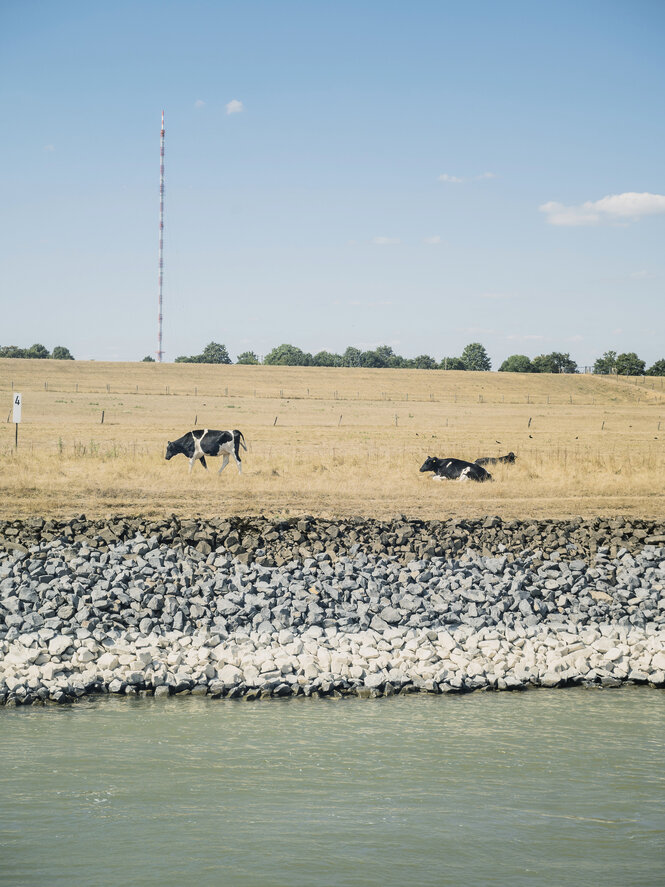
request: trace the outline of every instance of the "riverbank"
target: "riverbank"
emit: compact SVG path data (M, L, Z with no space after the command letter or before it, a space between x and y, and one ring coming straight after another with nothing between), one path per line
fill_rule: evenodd
M665 686L665 528L661 522L632 520L504 522L495 516L476 521L325 521L302 517L276 523L268 520L148 521L136 518L89 522L82 516L66 522L36 520L0 523L0 702L11 705L70 701L90 693L147 694L194 694L236 698L323 694L372 696L421 691L434 693L587 684L614 686L629 682Z

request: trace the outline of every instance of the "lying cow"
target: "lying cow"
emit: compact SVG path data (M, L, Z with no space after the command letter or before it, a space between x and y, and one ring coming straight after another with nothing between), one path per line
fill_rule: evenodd
M475 464L483 466L488 464L509 463L514 463L516 459L515 453L511 451L507 455L496 457L481 457L475 460Z
M206 456L216 456L223 455L223 461L218 473L222 472L229 462L229 458L232 454L238 468L238 473L243 473L239 451L240 446L247 450L242 432L238 430L224 431L206 429L190 431L175 441L168 441L165 457L169 461L174 455L182 454L189 458L189 468L190 474L196 459L200 460L202 466L207 470Z
M480 482L491 481L492 477L484 468L475 463L453 458L440 458L429 456L421 467L419 472L434 472L434 480L440 480L445 479L465 481L472 480Z

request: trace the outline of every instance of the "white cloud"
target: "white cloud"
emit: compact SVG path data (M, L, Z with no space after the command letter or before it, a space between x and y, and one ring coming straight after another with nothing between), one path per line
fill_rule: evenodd
M440 244L442 241L440 235L433 235L424 238L424 243L429 245L433 245Z
M229 115L242 112L244 109L243 103L238 100L234 99L226 104L226 111L227 115Z
M539 206L539 211L546 213L548 223L559 226L589 226L598 224L599 218L598 213L584 212L581 207L567 207L562 204L555 202L549 202Z
M490 179L496 178L496 174L493 173L488 171L476 177L477 180Z
M583 336L579 334L575 334L575 335L568 337L566 341L573 343L577 343L583 341L584 341L584 336Z
M382 236L377 236L372 239L373 244L382 246L387 245L395 245L400 243L400 240L398 238L394 238Z
M454 183L464 183L465 179L455 176L444 173L438 176L438 180L443 182Z
M553 201L542 204L538 210L546 214L548 223L559 226L593 226L606 222L624 223L638 220L644 216L665 213L665 195L647 193L626 192L621 194L607 196L595 201L589 201L577 206L569 206Z
M655 275L650 272L646 270L641 270L630 273L630 277L633 279L639 280L654 279Z
M52 144L48 144L44 146L43 150L46 152L51 152L55 151L55 146Z
M200 99L197 99L194 104L194 107L198 109L205 106L205 101Z
M511 297L509 294L497 292L485 292L481 294L481 298L492 300L499 300L510 299Z

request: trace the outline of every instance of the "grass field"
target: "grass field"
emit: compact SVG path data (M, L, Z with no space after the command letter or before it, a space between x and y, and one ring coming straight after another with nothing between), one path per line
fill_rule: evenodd
M420 371L0 360L0 517L132 514L212 516L235 514L358 516L443 518L498 514L504 517L553 517L607 515L665 517L665 392L662 379ZM184 456L164 461L165 442L195 427L241 428L249 445L239 477L232 462L220 477L215 473L219 460L211 460L208 474L197 465L191 477ZM437 483L417 471L427 455L466 457L503 454L511 449L519 456L515 465L493 469L495 484ZM23 395L23 415L17 451L11 413L13 390Z

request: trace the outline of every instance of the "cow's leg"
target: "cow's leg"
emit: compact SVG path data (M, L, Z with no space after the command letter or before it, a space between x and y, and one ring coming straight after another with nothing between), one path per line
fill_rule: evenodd
M200 459L203 468L207 471L207 465L204 454L197 454L195 453L192 457L189 462L189 473L191 474L194 465L196 461Z
M222 464L217 474L221 474L222 472L228 464L229 460L229 455L226 453L223 454L223 459Z
M234 437L233 446L233 453L236 464L238 469L238 473L242 475L242 465L239 453L239 448L241 439L239 434Z

